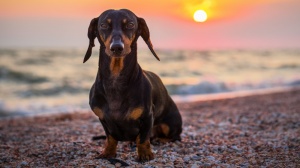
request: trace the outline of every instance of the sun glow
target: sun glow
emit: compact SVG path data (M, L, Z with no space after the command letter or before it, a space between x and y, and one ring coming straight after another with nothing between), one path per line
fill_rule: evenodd
M194 20L197 22L205 22L207 19L207 13L203 10L197 10L194 14Z

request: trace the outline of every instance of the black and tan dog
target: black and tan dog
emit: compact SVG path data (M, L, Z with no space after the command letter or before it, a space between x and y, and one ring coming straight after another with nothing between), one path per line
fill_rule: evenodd
M133 13L126 9L119 10L108 10L102 13L99 17L92 19L88 29L89 46L83 62L85 62L90 58L94 44L94 39L97 38L100 44L100 53L98 73L90 92L90 105L92 110L99 118L104 128L107 138L105 147L100 157L105 158L116 157L116 149L118 141L135 141L137 145L138 161L145 161L153 159L154 157L150 147L150 139L159 139L165 141L173 141L180 140L180 136L182 129L182 121L181 116L175 104L168 94L162 82L158 76L151 72L142 70L137 61L137 40L140 35L144 40L155 57L159 60L152 46L149 34L149 30L144 19L138 17Z

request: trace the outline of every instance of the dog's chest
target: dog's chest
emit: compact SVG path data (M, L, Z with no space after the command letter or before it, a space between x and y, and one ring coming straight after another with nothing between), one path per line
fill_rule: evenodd
M107 111L104 115L104 119L106 123L106 127L109 132L112 136L118 140L123 141L128 141L135 140L135 139L139 132L140 122L140 118L143 113L143 108L139 107L135 108L124 111Z
M108 130L111 135L118 140L123 141L128 141L135 140L135 139L139 132L140 126L140 120L141 118L144 113L144 107L142 106L135 106L130 102L133 102L125 98L119 93L114 91L110 91L111 94L107 94L105 97L106 101L105 100L106 104L103 105L98 107L93 110L96 115L104 122L103 126Z

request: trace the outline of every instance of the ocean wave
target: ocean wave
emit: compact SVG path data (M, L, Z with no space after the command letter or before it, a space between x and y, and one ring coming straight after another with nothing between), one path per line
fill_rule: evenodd
M35 83L39 83L46 82L49 80L45 77L42 77L33 75L33 74L21 72L12 70L8 68L1 66L0 67L0 80L5 80L17 82Z
M64 94L66 93L71 95L75 95L81 93L85 93L83 92L89 93L89 89L68 85L63 85L61 86L56 86L48 88L41 89L35 88L31 88L27 90L19 91L17 92L17 96L18 95L23 98L34 97L43 97L52 96L56 96L60 94Z
M204 81L194 85L167 85L166 87L170 95L189 95L208 94L221 93L230 92L243 91L243 90L247 91L252 90L263 89L279 87L293 87L300 86L300 80L295 80L281 83L281 82L264 81L260 83L256 84L250 83L246 83L237 85L233 85L227 84L223 82L212 82Z
M217 83L213 83L206 81L193 85L167 85L166 87L170 94L176 95L180 95L199 94L205 94L216 93L232 91L226 86L226 84L221 82Z
M300 86L300 77L299 73L300 67L300 50L276 50L264 51L242 50L207 51L175 50L158 50L157 53L160 57L162 61L156 61L148 50L139 50L138 62L143 69L151 71L157 74L162 80L166 86L170 94L183 97L192 96L213 94L217 93L233 94L240 91L254 91L257 89L264 89L278 87L287 87ZM69 111L77 107L83 107L88 109L88 96L89 90L93 83L97 72L99 51L93 51L93 55L88 62L82 65L82 60L86 50L85 46L83 49L6 49L0 49L0 117L12 113L43 113L46 111Z

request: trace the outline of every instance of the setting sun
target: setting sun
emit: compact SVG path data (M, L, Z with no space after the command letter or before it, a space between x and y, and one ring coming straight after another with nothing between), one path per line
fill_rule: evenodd
M194 14L194 20L197 22L205 22L207 19L207 15L205 11L203 10L197 10Z

